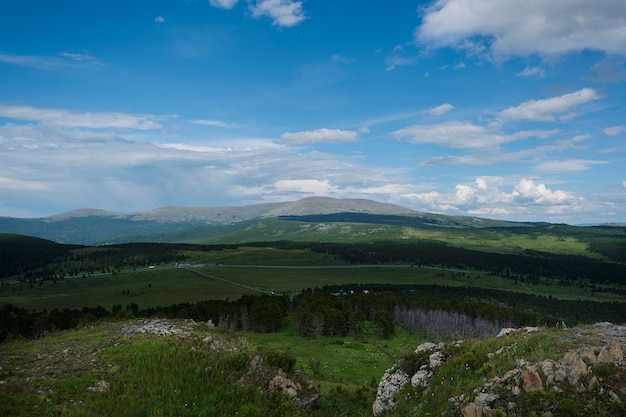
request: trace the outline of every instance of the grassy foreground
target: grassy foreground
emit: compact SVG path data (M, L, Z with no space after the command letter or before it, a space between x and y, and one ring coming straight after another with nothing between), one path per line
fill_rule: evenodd
M14 340L0 344L0 415L15 417L30 416L306 416L371 416L377 383L384 371L396 362L408 372L414 372L421 362L412 351L421 341L400 331L392 340L381 341L367 332L362 339L322 337L314 340L298 336L291 321L280 332L269 334L229 332L185 321L170 321L190 331L185 337L130 334L128 329L146 321L118 322L108 321L73 331L53 333L41 340ZM572 329L543 329L535 334L518 333L507 337L482 340L467 340L445 352L446 361L434 374L431 388L427 391L407 386L396 395L396 406L382 416L408 416L459 415L459 408L449 400L457 397L461 407L474 399L474 390L490 379L517 367L520 360L534 362L550 359L557 360L567 351L585 346L604 346L607 336L589 326ZM539 416L546 407L553 410L552 416L617 416L626 412L623 390L626 386L626 373L623 368L597 364L589 368L589 377L597 376L599 384L595 389L558 391L548 388L513 396L505 390L499 402L505 405L496 409L496 416ZM251 374L252 363L266 362L274 370L287 369L292 378L314 381L309 390L321 393L319 407L300 407L278 390L266 391L257 374ZM506 401L515 403L514 411L507 410ZM207 335L211 337L212 345L205 343Z
M5 416L233 416L289 416L293 415L348 416L370 415L377 382L381 374L409 347L417 344L416 338L401 332L391 341L381 341L369 331L361 339L322 337L312 340L298 336L295 323L291 319L279 333L263 334L253 332L231 333L218 329L210 329L202 323L191 327L189 337L138 335L125 335L126 323L109 321L72 331L52 333L40 340L14 340L0 344L0 415ZM315 388L321 393L320 410L300 409L284 395L263 393L258 382L245 380L251 358L260 352L264 355L295 358L294 374L313 380ZM209 335L225 349L213 349L201 340ZM98 381L107 381L108 389L98 393Z

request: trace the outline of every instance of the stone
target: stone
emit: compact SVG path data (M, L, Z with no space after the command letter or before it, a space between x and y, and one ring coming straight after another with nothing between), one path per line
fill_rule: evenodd
M517 328L503 328L498 334L496 337L502 337L510 335L511 333L518 332L521 330Z
M496 394L491 392L487 392L485 393L481 393L476 396L474 402L483 405L489 405L499 398L499 395Z
M588 347L583 347L578 351L580 358L588 364L592 365L596 363L597 363L597 358L592 348Z
M471 403L464 407L461 413L462 417L483 417L483 407L475 403Z
M543 384L541 378L536 370L531 368L527 368L524 372L523 377L523 388L526 393L543 389Z
M104 392L109 390L110 388L110 384L103 380L102 380L98 382L93 386L87 388L87 390L91 392Z
M442 365L445 359L444 354L439 351L435 352L429 356L429 365L431 369L434 369Z
M611 399L612 400L617 403L620 404L622 403L622 401L616 393L611 390L610 389L608 394Z
M272 391L278 390L289 397L293 398L297 396L298 392L301 388L300 384L293 381L286 376L283 372L279 371L279 373L270 381L269 386L269 390Z
M566 369L568 382L572 385L576 385L581 377L585 376L588 372L588 368L586 363L582 359L578 353L573 351L568 351L565 355L562 362Z
M372 406L373 415L377 416L386 410L394 407L395 405L394 395L402 389L410 380L408 375L402 371L395 364L395 366L387 370L381 379L377 390L376 399Z
M432 375L429 371L421 370L412 376L411 381L411 385L414 387L418 387L418 386L426 388L429 384L429 382L428 378Z

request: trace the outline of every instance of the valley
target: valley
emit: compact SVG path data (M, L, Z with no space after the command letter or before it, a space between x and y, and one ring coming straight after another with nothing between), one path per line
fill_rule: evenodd
M368 202L324 200L318 213L313 212L316 199L271 208L255 217L222 224L203 225L171 231L121 237L122 243L99 244L67 243L18 234L0 233L0 402L3 415L100 415L101 410L120 415L200 415L239 414L289 416L372 415L372 403L380 397L385 371L404 369L410 374L421 357L412 351L421 343L466 340L467 346L445 351L450 363L431 371L433 375L463 375L463 385L446 383L431 402L423 386L398 387L397 404L381 415L425 415L461 412L463 401L453 411L447 399L465 395L505 370L518 360L557 360L568 347L585 345L586 341L567 342L566 329L582 329L599 322L626 323L626 229L617 226L579 227L557 224L507 222L412 213L400 208ZM518 336L515 342L494 338L501 328L541 328L539 335ZM57 217L59 229L91 222L93 210ZM136 364L159 363L152 377L173 388L174 393L150 385ZM623 370L618 366L615 371L599 367L614 387L623 385ZM543 411L566 400L548 390ZM566 399L581 408L592 397L569 393ZM488 355L513 343L516 347L500 361ZM128 335L123 328L180 329ZM516 412L539 412L532 400L524 399ZM115 400L121 395L132 398L131 408L119 409ZM464 360L478 372L472 377L457 366ZM622 409L609 404L596 415ZM242 408L234 398L247 397L247 406ZM604 401L602 395L592 391L593 401ZM220 394L207 394L207 382ZM130 383L138 389L136 397L129 392ZM519 415L498 405L505 415ZM278 379L288 384L276 389ZM86 389L94 394L83 400ZM477 406L496 407L496 402ZM155 374L164 371L166 380Z

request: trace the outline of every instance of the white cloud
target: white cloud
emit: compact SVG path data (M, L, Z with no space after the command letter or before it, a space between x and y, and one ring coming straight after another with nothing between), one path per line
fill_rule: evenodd
M358 136L357 132L348 130L331 129L323 128L312 131L290 132L283 133L280 137L284 142L295 145L302 145L316 143L341 143L354 142L357 140Z
M432 108L428 110L429 114L437 116L445 114L449 112L454 109L454 106L448 103L445 103L438 106Z
M544 70L540 67L526 67L525 69L520 72L519 72L515 75L522 77L533 77L542 78L546 75L545 74Z
M593 166L607 164L607 161L572 159L567 160L554 160L544 161L538 164L535 168L535 170L545 172L565 172L584 171L589 169Z
M210 5L217 8L221 8L230 10L231 9L238 3L238 0L209 0Z
M540 165L544 162L541 161L548 156L550 152L581 148L581 142L591 138L591 135L578 135L568 139L559 140L547 145L526 148L513 152L502 153L497 149L488 149L488 152L481 148L479 153L461 156L440 156L432 157L419 165L424 166L430 166L439 164L458 165L492 165L500 163L506 163L519 162L527 164ZM547 131L530 131L525 133L539 138L546 139L559 133L558 129ZM605 162L602 161L595 161L596 164ZM560 166L565 169L566 164ZM571 165L572 169L576 165Z
M390 71L394 70L397 66L404 66L414 64L417 60L417 58L408 56L405 55L404 49L400 44L394 47L391 54L387 58L385 62L386 64L386 71Z
M611 0L539 0L529 1L507 0L438 0L422 9L423 17L422 24L415 30L415 38L417 42L434 47L450 46L455 48L476 50L488 48L495 58L507 58L513 56L528 56L534 54L546 56L589 50L603 51L609 54L626 55L626 31L624 27L626 19L626 2Z
M534 137L544 138L552 135L555 131L521 131L508 135L499 132L482 126L467 122L452 121L439 124L431 125L416 125L394 131L390 134L397 139L407 139L410 143L417 144L433 144L453 148L478 149L495 147L504 143Z
M540 100L531 100L523 103L515 107L508 108L498 113L497 118L504 121L522 120L543 121L567 120L574 116L572 110L578 106L600 99L602 96L599 91L589 88L584 88L575 92L552 98Z
M544 184L535 184L533 180L529 179L522 179L514 188L512 195L515 200L520 201L527 201L536 204L546 204L550 205L555 204L563 204L577 199L573 194L562 190L551 190Z
M167 117L162 116L148 115L138 115L122 113L108 112L82 113L83 114L75 113L65 110L39 108L28 106L12 106L0 105L0 117L26 121L37 121L47 125L76 128L87 128L98 129L107 128L126 129L147 130L158 129L163 126L156 121Z
M611 136L616 136L623 133L626 133L626 126L622 125L618 125L620 126L614 126L606 128L603 129L603 131L606 135Z
M273 21L273 25L283 27L291 27L297 25L306 19L306 17L303 11L301 1L287 0L256 0L256 2L250 4L250 9L252 13L252 16L256 18L265 16L270 17Z
M625 188L626 188L626 180L622 182L622 187Z
M66 52L61 52L56 55L51 56L35 55L25 55L0 53L0 63L47 70L54 70L58 71L75 69L100 68L107 65L92 55Z
M279 180L273 184L277 192L282 193L288 192L289 193L295 192L309 194L319 196L325 195L325 196L333 194L337 192L338 188L330 184L331 183L327 180L305 179L303 180Z
M532 179L524 178L511 184L503 177L484 176L475 178L474 183L456 185L454 189L446 192L430 191L421 193L405 194L402 198L416 205L418 210L453 213L465 213L473 215L503 217L522 216L526 218L537 217L545 221L547 215L578 212L584 202L582 198L564 190L552 190L542 183L536 183ZM510 191L506 192L505 187L509 187Z
M154 19L154 21L157 23L164 23L165 21L165 19L161 16L159 16Z
M199 120L192 120L192 123L200 125L215 127L218 127L226 129L231 129L237 127L237 125L235 124L225 122L217 120L207 119L203 119Z

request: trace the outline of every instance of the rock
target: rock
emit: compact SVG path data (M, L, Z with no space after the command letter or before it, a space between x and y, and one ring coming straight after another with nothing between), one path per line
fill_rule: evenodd
M445 358L442 352L438 351L435 352L429 356L429 367L434 370L436 368L437 368L442 365L445 359Z
M565 355L562 361L563 365L566 366L568 382L572 385L576 385L580 378L588 374L588 369L587 364L583 361L581 357L578 353L573 351L568 351Z
M376 399L373 404L372 409L374 415L377 416L387 409L393 408L395 405L394 395L402 389L409 381L409 376L398 368L397 365L386 371L380 381L377 391Z
M481 393L476 396L474 402L483 405L489 405L499 398L499 395L494 393L488 392L484 393Z
M583 347L578 351L580 358L588 364L592 365L596 363L597 363L597 359L596 355L591 347Z
M429 342L426 342L421 344L416 348L415 353L425 352L430 351L432 351L436 349L442 349L445 345L442 343L437 344Z
M619 404L623 403L622 402L622 401L616 393L611 390L610 389L608 394L611 399L612 400Z
M300 384L288 378L284 372L279 371L277 375L270 381L269 386L269 390L272 391L278 390L289 397L293 398L297 396L298 392L301 388Z
M428 378L432 375L429 371L421 370L420 369L411 379L411 386L416 387L420 386L424 388L428 387L429 383L429 382Z
M512 333L521 331L519 330L521 329L513 328L503 328L498 334L496 337L502 337L510 335Z
M483 417L483 407L475 403L471 403L464 407L461 413L462 417Z
M526 393L543 389L543 384L541 378L536 370L531 368L527 368L524 372L523 377L523 388Z
M104 392L109 390L110 388L110 384L105 381L102 380L98 382L93 386L87 388L87 390L91 392Z

